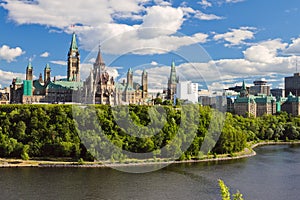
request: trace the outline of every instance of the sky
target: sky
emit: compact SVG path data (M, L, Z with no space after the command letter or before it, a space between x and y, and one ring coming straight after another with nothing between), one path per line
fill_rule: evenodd
M154 88L165 88L170 71L170 65L174 61L176 65L177 73L181 81L187 80L199 83L201 89L215 90L242 84L243 79L250 86L255 79L265 78L273 88L284 87L283 78L291 75L300 69L300 28L299 24L300 14L300 0L190 0L186 1L168 0L87 0L83 1L57 0L0 0L0 85L4 87L9 86L13 78L18 77L24 79L26 67L30 61L33 65L35 78L41 73L48 62L52 68L51 76L58 78L65 78L67 70L66 63L73 31L76 33L81 59L81 76L83 80L88 75L100 45L108 71L120 81L124 78L129 67L134 70L135 80L139 83L142 70L146 69L148 73L149 85Z

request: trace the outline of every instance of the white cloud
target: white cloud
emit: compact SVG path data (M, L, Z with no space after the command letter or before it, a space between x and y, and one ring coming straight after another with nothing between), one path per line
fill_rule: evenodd
M164 6L171 6L172 5L171 2L162 0L154 0L154 1L157 5Z
M105 53L110 49L109 53L118 54L121 52L133 52L137 54L147 54L166 53L186 45L206 42L208 35L201 33L197 33L191 36L182 36L174 35L181 29L184 22L189 16L185 15L184 7L173 7L170 1L155 0L153 5L152 0L125 0L121 3L117 0L100 0L96 2L92 0L74 2L70 0L61 1L55 0L50 1L42 0L35 0L33 4L31 1L23 0L18 1L12 0L4 0L4 3L0 5L8 11L9 18L19 24L38 24L50 27L50 30L63 31L70 34L75 31L79 37L79 41L82 49L91 50L96 46L95 41L100 41L104 43L109 40L115 43L114 48L103 48ZM204 14L199 11L195 11L194 16L200 19L209 20L218 18L217 16ZM126 24L117 22L122 18L129 18L138 21L132 21ZM141 51L133 51L136 49L144 49ZM75 23L75 27L70 26ZM163 46L164 50L160 50ZM148 48L152 50L144 50Z
M50 53L49 52L45 52L41 54L40 57L46 58L50 56Z
M299 55L300 53L300 37L298 38L296 38L292 39L292 42L285 51L286 54Z
M226 3L236 3L246 1L244 0L226 0Z
M214 14L206 14L200 11L196 11L198 12L195 14L195 17L201 20L219 20L224 18L219 16L218 16Z
M248 44L244 41L251 39L254 39L254 34L255 34L254 30L256 30L256 28L250 27L241 27L238 29L230 29L230 31L226 33L221 34L217 34L212 38L217 41L222 40L223 40L226 42L228 42L224 45L229 47L231 46L235 46L243 44Z
M67 66L67 62L65 61L50 61L50 63L58 65Z
M25 53L20 47L12 48L6 45L2 45L4 46L0 47L0 60L7 60L5 61L10 62L15 61L15 59Z
M201 6L205 9L208 7L212 7L212 3L206 0L203 0L199 2L196 2L201 5L203 5Z
M159 64L155 61L152 61L151 64L151 66L157 66Z
M279 49L280 50L284 50L288 44L286 43L281 43L283 42L279 39L274 39L276 40L270 40L262 42L252 46L243 52L246 59L253 62L268 63L280 62L280 59L277 58Z
M299 59L300 57L294 56L285 56L280 54L279 52L284 51L288 44L279 39L274 39L260 42L249 47L244 52L244 57L239 59L228 59L212 60L208 62L204 62L184 63L176 67L177 73L181 80L189 80L196 82L207 83L207 87L210 89L214 89L226 86L235 86L233 81L237 81L241 79L249 78L253 81L254 77L258 78L262 77L270 79L269 82L280 87L282 80L277 78L291 74L295 71L295 60ZM170 67L163 66L161 67L154 66L146 70L151 72L152 80L152 85L160 86L164 88L167 87L167 82L170 72ZM277 81L272 80L275 73Z
M216 20L225 19L222 17L218 16L214 14L208 14L201 12L203 11L197 10L192 9L194 8L188 7L181 7L181 9L184 13L185 16L190 17L191 17L191 15L195 18L202 20L207 20L205 21L212 20Z
M21 73L17 73L6 71L4 71L0 69L0 84L4 85L2 86L7 86L11 84L14 77L15 78L17 77L22 79L23 81L25 78L25 74Z

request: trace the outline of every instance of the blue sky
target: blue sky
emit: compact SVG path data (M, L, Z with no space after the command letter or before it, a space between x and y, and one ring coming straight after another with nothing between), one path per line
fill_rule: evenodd
M52 76L62 77L66 76L66 60L72 32L77 34L81 56L83 77L87 75L100 42L106 64L112 67L111 72L120 79L130 66L134 69L137 81L143 68L148 70L150 84L155 88L165 87L171 63L174 59L181 80L190 80L201 83L201 88L217 89L241 83L244 78L247 84L251 84L256 78L266 78L273 87L283 87L283 77L296 72L296 64L300 50L300 0L276 0L276 2L268 0L192 0L187 1L139 0L106 0L66 1L54 0L50 1L42 0L2 0L0 6L0 85L8 86L14 76L23 78L27 64L31 60L34 67L34 74L37 78L48 62L52 69Z

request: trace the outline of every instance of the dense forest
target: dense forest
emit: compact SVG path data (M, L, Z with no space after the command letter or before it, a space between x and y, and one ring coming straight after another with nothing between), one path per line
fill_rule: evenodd
M111 107L103 105L89 106L59 105L0 105L0 157L9 157L26 159L59 157L77 160L81 157L85 160L123 160L127 158L135 158L139 159L158 158L198 159L202 156L208 154L229 154L243 150L249 141L272 140L281 140L285 141L300 139L300 118L291 116L286 113L280 113L276 115L267 115L256 118L246 118L228 113L224 114L210 108L195 105L175 107L169 106L144 106L132 105L128 107Z

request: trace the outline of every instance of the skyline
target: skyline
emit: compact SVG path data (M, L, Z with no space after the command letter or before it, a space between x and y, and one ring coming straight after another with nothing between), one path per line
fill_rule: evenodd
M254 79L264 78L274 87L283 87L283 76L289 76L295 72L300 48L300 27L297 27L297 20L300 16L300 2L293 0L288 2L280 0L274 6L266 0L261 1L255 0L207 0L191 1L131 0L122 1L122 5L117 0L87 1L83 3L68 1L53 1L49 2L41 0L27 1L3 0L0 5L0 70L0 85L8 86L14 77L24 77L27 64L31 60L34 67L34 76L38 76L48 62L52 69L52 76L62 77L66 76L66 67L67 55L73 31L78 35L78 41L82 62L82 73L86 76L100 43L104 59L107 65L114 67L113 73L119 78L125 75L130 66L136 70L136 74L142 73L140 69L147 68L152 83L157 87L164 86L170 73L170 64L174 60L176 64L178 73L186 79L201 83L199 76L191 71L191 67L205 77L205 82L212 88L233 86L237 83L241 83L243 78L249 85ZM221 75L216 77L216 71Z

